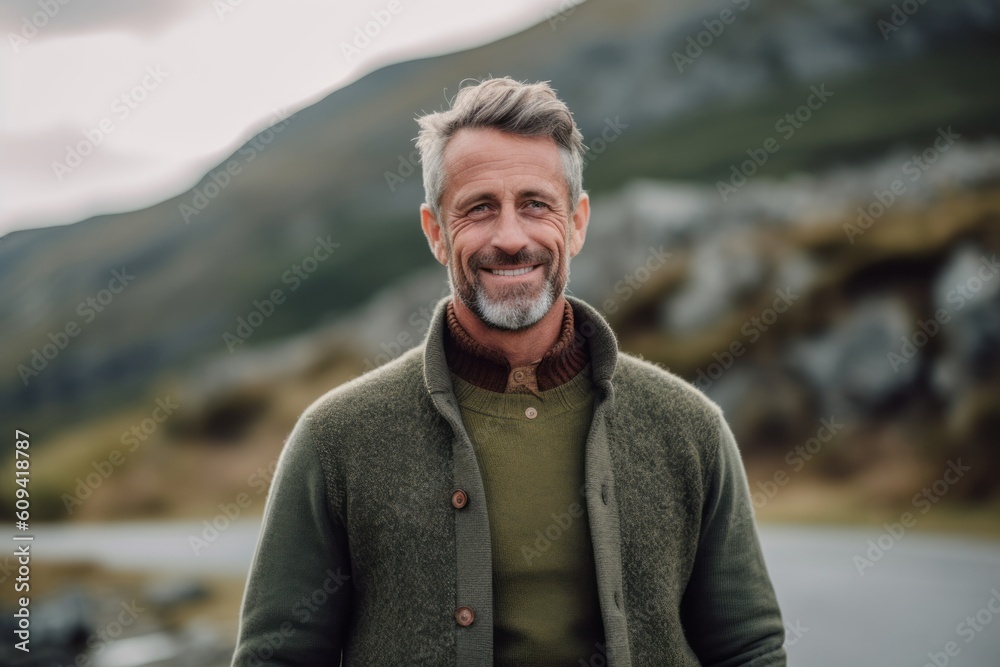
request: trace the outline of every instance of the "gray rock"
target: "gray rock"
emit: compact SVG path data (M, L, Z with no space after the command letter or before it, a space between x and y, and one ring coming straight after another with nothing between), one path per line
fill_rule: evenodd
M967 244L954 249L949 260L936 279L933 287L934 319L940 328L940 353L935 361L931 379L932 388L942 397L957 396L994 371L1000 364L1000 266L997 262L997 256L976 245Z
M792 345L787 355L787 361L809 379L820 394L825 410L844 417L865 412L880 405L908 387L915 381L924 358L920 350L914 357L894 366L889 357L889 352L898 352L902 346L901 338L911 335L914 319L905 304L899 298L881 297L865 300L843 321L836 324L823 336L801 341Z

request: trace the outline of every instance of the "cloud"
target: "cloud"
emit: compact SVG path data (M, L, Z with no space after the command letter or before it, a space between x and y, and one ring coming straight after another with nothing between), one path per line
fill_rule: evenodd
M280 117L294 113L373 70L390 63L462 50L504 37L539 22L560 5L557 0L541 3L524 0L483 4L448 0L431 4L414 0L369 0L364 3L317 3L304 0L228 0L134 3L112 0L98 6L73 0L16 0L0 10L0 49L8 51L0 60L0 91L8 91L0 121L0 217L0 235L25 227L72 223L97 214L125 211L154 204L186 190L251 136Z

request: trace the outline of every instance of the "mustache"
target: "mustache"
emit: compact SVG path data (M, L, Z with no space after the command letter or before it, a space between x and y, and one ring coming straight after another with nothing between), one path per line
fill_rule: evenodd
M469 267L475 272L486 265L494 267L503 266L514 266L528 264L550 264L553 258L553 254L544 248L534 251L523 249L513 255L500 251L487 251L473 255L469 260Z

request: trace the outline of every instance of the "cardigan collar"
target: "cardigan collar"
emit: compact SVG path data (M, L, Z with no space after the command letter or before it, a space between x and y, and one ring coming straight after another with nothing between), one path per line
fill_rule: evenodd
M617 364L618 342L614 332L597 310L582 300L569 295L563 295L572 310L573 318L574 340L586 346L591 366L593 384L610 399L612 392L611 381ZM454 402L454 392L445 347L445 340L448 335L447 322L448 305L453 297L449 295L439 300L434 310L428 331L424 339L423 360L424 384L431 394L443 393L450 396L450 402Z

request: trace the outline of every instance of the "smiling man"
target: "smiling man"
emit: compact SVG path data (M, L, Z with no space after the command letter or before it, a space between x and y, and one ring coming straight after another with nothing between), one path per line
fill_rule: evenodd
M420 209L422 227L436 259L447 267L452 295L439 302L423 344L393 361L324 395L304 412L283 449L245 593L235 665L482 665L785 665L783 623L758 542L746 479L734 437L717 407L684 380L619 350L614 333L591 305L565 294L571 260L583 247L591 209L582 185L582 138L569 111L547 84L522 84L503 77L461 89L450 108L418 119L426 202Z

